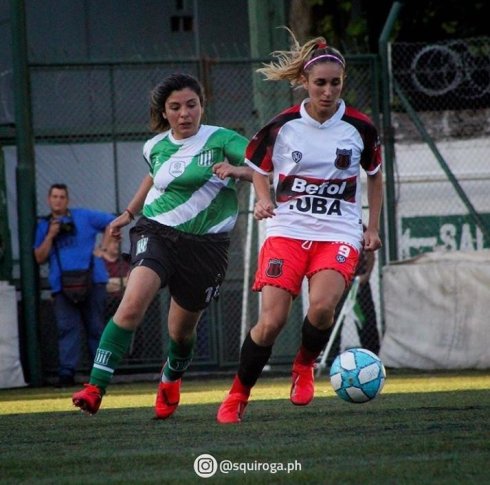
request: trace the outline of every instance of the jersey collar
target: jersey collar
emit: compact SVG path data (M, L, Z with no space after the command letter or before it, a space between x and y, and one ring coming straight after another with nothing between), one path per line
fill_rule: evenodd
M326 128L340 120L344 115L346 107L345 108L345 103L341 98L339 101L339 105L337 110L333 116L329 119L322 123L319 122L310 116L307 111L305 107L306 103L308 103L310 98L307 98L302 101L300 109L300 113L303 119L309 124L318 128Z
M193 140L197 138L203 127L203 125L200 125L198 131L193 135L187 138L181 139L175 139L173 135L171 130L168 131L168 137L170 141L174 144L179 145L184 145L185 143L192 142Z

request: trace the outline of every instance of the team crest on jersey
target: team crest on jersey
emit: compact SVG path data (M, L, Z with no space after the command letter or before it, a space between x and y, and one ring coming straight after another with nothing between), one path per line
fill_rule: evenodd
M282 275L283 269L283 259L271 258L269 262L266 272L267 277L276 278Z
M293 151L292 154L292 159L295 163L299 163L302 158L302 153L299 151Z
M213 152L212 148L207 150L203 151L197 155L197 165L200 167L208 167L212 165L214 157L213 156Z
M185 162L181 161L173 161L170 166L169 169L169 174L173 176L174 177L178 177L182 175L184 173L185 169Z
M335 167L344 170L350 167L351 163L352 151L351 149L339 149L339 147L336 151Z

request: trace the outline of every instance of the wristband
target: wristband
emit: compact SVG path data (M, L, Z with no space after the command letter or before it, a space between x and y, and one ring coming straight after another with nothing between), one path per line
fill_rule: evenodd
M133 213L127 208L126 208L124 212L127 212L128 213L131 220L134 220L135 218Z

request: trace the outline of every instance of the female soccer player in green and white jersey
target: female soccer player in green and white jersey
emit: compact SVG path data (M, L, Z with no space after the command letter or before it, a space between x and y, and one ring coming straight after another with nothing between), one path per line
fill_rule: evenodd
M201 124L204 106L203 87L194 77L184 74L172 74L154 88L151 94L151 128L158 134L146 142L143 152L150 169L127 208L110 226L111 236L121 238L121 228L129 224L141 210L142 215L130 232L131 248L131 271L123 298L114 316L109 321L102 335L88 383L72 396L73 404L86 413L94 414L98 411L102 398L115 370L129 347L133 335L151 302L160 288L168 286L171 298L168 320L169 343L167 360L163 367L155 405L156 419L165 419L175 412L179 402L181 378L192 360L196 326L203 311L218 292L225 275L228 262L229 234L236 222L238 207L235 184L237 179L252 180L252 170L244 165L244 155L248 140L232 130Z

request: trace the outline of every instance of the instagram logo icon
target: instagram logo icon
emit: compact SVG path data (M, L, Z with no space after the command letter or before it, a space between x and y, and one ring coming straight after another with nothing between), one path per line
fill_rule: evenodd
M208 454L201 454L195 459L194 464L194 470L197 475L203 478L207 478L213 476L216 472L218 467L217 465L217 461L212 455Z

